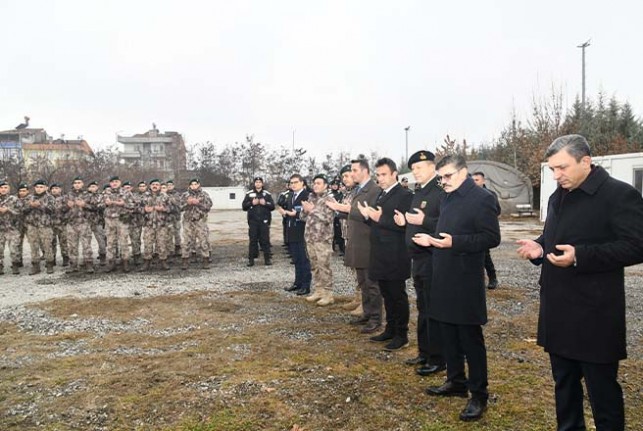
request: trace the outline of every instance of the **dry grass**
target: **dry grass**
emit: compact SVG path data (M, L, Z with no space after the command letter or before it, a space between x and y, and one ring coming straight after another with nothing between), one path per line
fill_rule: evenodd
M434 399L422 394L427 385L441 383L443 376L421 379L401 362L415 351L387 354L347 324L348 316L337 307L322 309L264 287L254 290L249 285L238 292L220 296L204 293L142 299L61 299L41 304L37 307L60 320L102 319L110 322L137 323L104 333L80 332L46 336L24 331L5 323L0 329L6 362L26 360L21 366L4 366L0 383L0 430L60 430L83 429L135 430L462 430L549 430L555 428L552 387L547 358L533 342L536 310L532 303L520 314L509 317L494 312L485 331L489 354L491 403L485 418L477 424L464 424L456 418L465 401L458 399ZM629 429L643 429L643 421L636 412L643 408L640 391L641 358L626 361L624 367ZM493 293L494 302L524 301L522 290L509 287ZM71 348L76 353L64 355Z

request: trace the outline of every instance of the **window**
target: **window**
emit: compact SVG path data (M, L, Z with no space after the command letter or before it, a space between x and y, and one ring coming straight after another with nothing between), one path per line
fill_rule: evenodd
M229 199L231 200L235 200L236 198L236 193L229 193Z
M639 192L643 194L643 168L637 168L639 169L634 169L634 186Z

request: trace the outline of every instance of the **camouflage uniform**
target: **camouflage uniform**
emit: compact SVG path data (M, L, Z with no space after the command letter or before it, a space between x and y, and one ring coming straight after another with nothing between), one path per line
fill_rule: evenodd
M164 192L154 192L150 190L145 193L140 204L144 207L150 207L161 206L165 209L161 211L154 209L150 212L145 211L145 222L143 230L143 234L144 250L143 255L147 267L149 267L149 262L152 258L154 253L157 253L162 263L165 264L167 257L167 234L168 216L170 209L170 198Z
M84 262L88 265L93 266L91 242L92 233L90 223L93 213L93 209L91 205L91 200L92 196L89 192L81 190L77 191L72 189L65 197L65 201L67 224L67 237L70 259L70 265L74 268L81 263L79 256L79 248L82 247ZM82 202L83 207L77 205Z
M44 252L45 259L47 267L53 266L54 260L52 245L53 240L52 219L52 215L54 211L54 199L49 193L45 192L39 195L33 193L27 197L23 207L24 221L27 228L27 236L31 251L31 259L32 265L39 268L40 260L40 249ZM39 203L38 207L31 207L32 203Z
M181 195L175 188L173 191L169 191L166 193L168 197L170 205L170 211L167 217L167 239L166 248L169 255L174 251L178 254L180 252L181 242L181 226L180 222L181 218L180 203Z
M308 254L310 260L313 284L313 293L310 297L310 300L321 300L326 298L327 303L332 303L332 274L331 267L332 245L334 230L333 223L334 211L327 206L325 202L331 202L336 201L331 193L326 193L320 197L314 193L310 193L308 201L315 205L312 211L308 213L304 211L300 212L300 217L306 224L304 235Z
M204 259L208 258L210 249L209 240L209 230L207 224L207 217L212 206L212 202L207 192L200 189L186 191L181 197L180 206L183 213L183 240L182 255L183 259L188 259L192 251L199 252ZM199 200L198 205L188 204L188 198L195 198Z
M134 201L131 193L121 188L115 189L111 188L107 188L103 195L103 200L105 207L104 214L107 245L107 258L112 267L120 251L120 257L124 264L124 269L127 270L127 263L130 257L130 251L128 243L129 231L129 222L131 214L134 209ZM123 206L109 204L110 201L121 201L125 202Z
M69 259L67 235L66 228L67 222L66 218L67 208L66 204L67 200L64 195L56 196L51 195L54 200L54 210L52 214L52 230L53 234L52 243L52 250L54 257L54 262L57 254L57 245L60 244L60 250L63 261L63 267L67 264Z
M21 213L19 217L17 226L19 235L18 240L17 247L18 247L17 251L19 258L19 266L22 267L23 265L23 246L27 232L27 226L24 221L24 216L23 212L25 205L28 200L29 195L21 198L17 197L19 205L18 206Z
M145 221L145 217L142 202L145 194L137 191L132 193L134 204L134 209L131 215L129 226L130 230L129 234L132 248L132 253L135 263L138 264L142 251L142 232Z
M102 265L106 257L106 237L104 227L105 223L104 216L104 211L105 207L103 195L99 193L88 192L89 197L90 211L88 221L89 221L90 229L93 234L98 246L99 257L101 261Z
M17 197L8 194L3 196L0 195L0 208L5 208L6 212L0 214L0 256L3 258L0 262L0 273L3 273L4 258L5 244L9 247L13 273L17 275L21 257L19 254L18 240L19 240L19 217L21 213L20 209L21 203Z

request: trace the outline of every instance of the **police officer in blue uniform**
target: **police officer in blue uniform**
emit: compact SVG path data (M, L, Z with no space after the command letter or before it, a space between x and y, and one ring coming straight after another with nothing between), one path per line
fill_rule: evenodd
M247 192L242 205L242 209L247 212L247 217L249 228L249 249L248 262L247 266L254 266L254 259L259 258L259 244L263 252L265 265L272 265L270 243L270 234L271 212L276 208L271 194L263 188L264 184L262 177L255 177L253 183L253 188Z

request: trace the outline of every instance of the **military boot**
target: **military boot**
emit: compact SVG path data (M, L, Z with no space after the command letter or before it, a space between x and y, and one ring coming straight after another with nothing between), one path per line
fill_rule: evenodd
M134 254L133 257L133 265L135 266L139 266L141 263L141 254Z
M265 266L269 266L272 265L271 254L267 252L265 253L264 254L264 260Z
M176 257L181 256L181 246L179 245L175 245L174 252Z
M32 263L32 268L29 274L30 275L35 275L40 273L41 271L40 262L38 261Z
M316 304L319 306L325 306L330 305L334 303L334 299L332 290L328 289L323 289L322 296L322 297Z
M106 264L106 254L102 253L104 254L99 254L99 262L101 266L105 266Z
M95 271L92 259L87 259L85 263L85 272L89 274L93 274Z
M69 267L66 271L66 274L78 273L80 271L76 262L70 262Z
M46 262L46 273L49 274L53 274L54 272L54 262L52 261L48 261L50 262Z
M19 275L20 274L19 269L20 267L19 262L15 262L13 263L12 264L12 274L17 275Z
M167 259L162 259L160 260L161 268L164 270L170 270L170 265L169 267Z
M254 258L250 257L248 260L247 266L249 267L253 267L255 265L254 260Z
M182 260L182 264L181 269L184 270L188 270L190 265L189 258L183 258Z
M321 299L322 299L323 295L322 294L321 289L319 289L315 288L313 293L305 298L307 302L315 302Z
M107 262L107 266L105 272L108 273L114 272L116 268L116 264L114 260L109 260L109 262Z
M364 312L363 309L362 304L360 303L357 308L350 312L349 314L355 316L362 316Z
M122 259L123 272L125 273L129 273L130 271L129 261L126 259Z
M203 257L202 260L202 269L210 269L210 261L208 257Z
M144 272L149 270L150 268L151 260L149 259L144 259L143 266L142 265L140 269L139 267L139 272Z
M343 305L342 308L347 311L352 311L356 309L357 307L361 305L361 290L357 289L359 290L356 290L354 299L350 302L346 304Z
M70 260L68 256L63 256L62 259L62 266L64 267L69 266L70 262Z
M4 274L4 270L3 266L0 266L0 275L4 275L5 273Z

